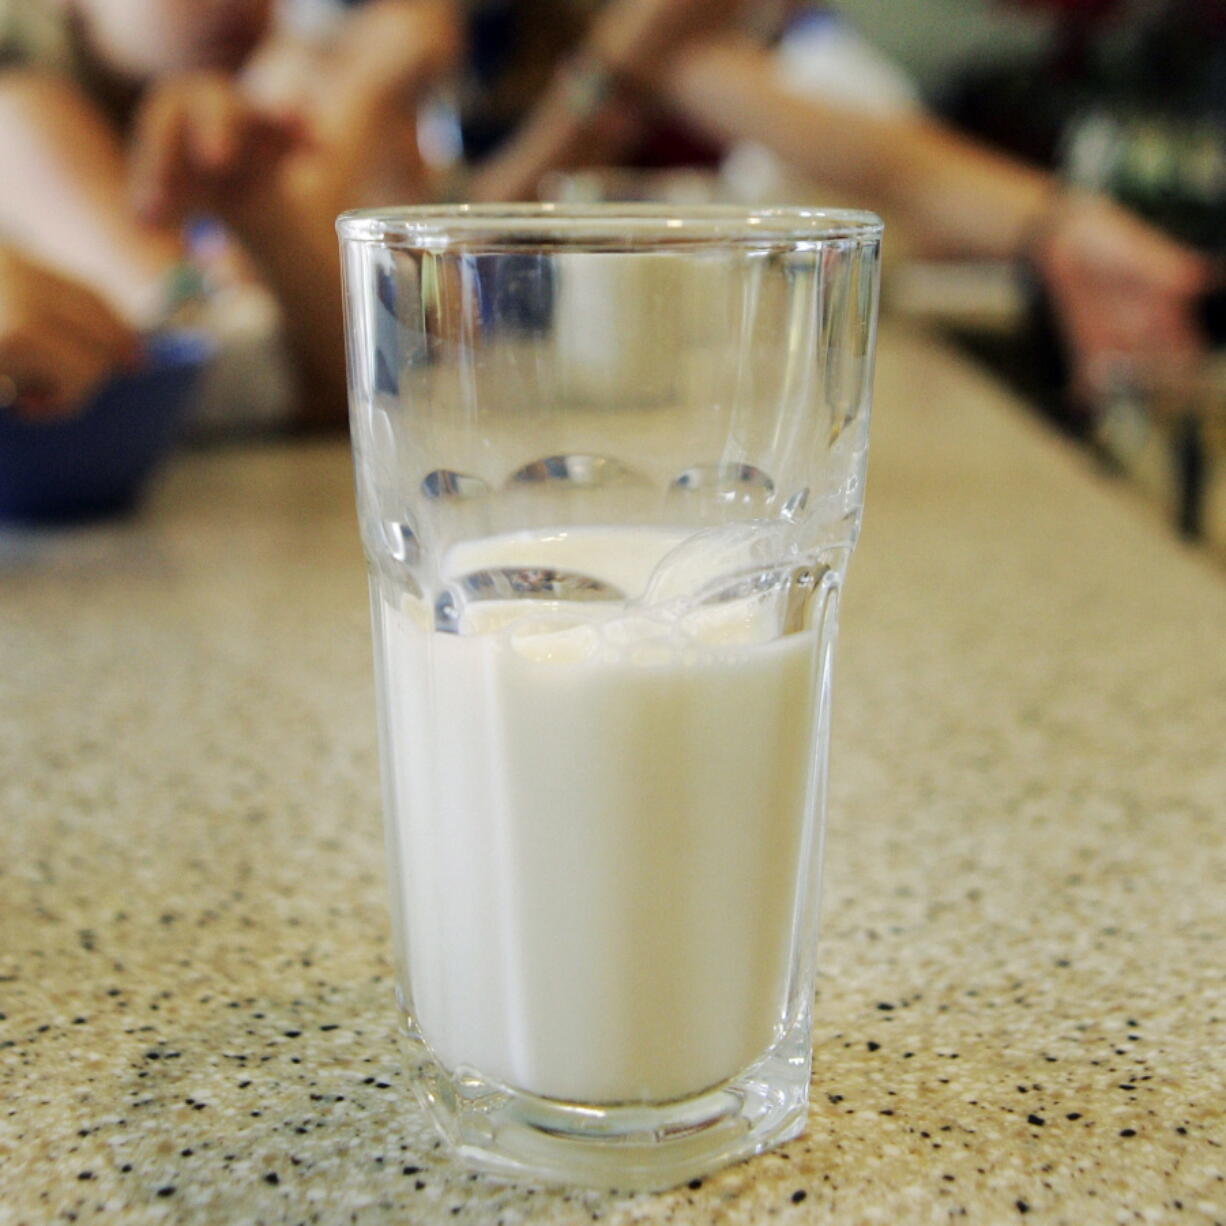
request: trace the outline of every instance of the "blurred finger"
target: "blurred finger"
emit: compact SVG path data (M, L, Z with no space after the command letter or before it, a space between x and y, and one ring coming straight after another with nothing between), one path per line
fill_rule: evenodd
M209 80L201 82L194 96L189 118L188 144L193 157L200 166L212 172L223 172L231 166L244 142L246 119L244 108L229 83Z
M38 385L23 393L19 394L9 410L19 417L32 421L54 421L74 416L82 410L84 404L65 401L57 392L43 385Z
M21 368L11 376L17 393L14 410L27 417L47 417L62 416L79 410L110 372L110 364L96 350L53 333L45 333L30 339L22 357Z
M134 362L139 354L139 339L136 332L101 295L85 285L64 279L57 285L54 299L50 305L57 325L95 351L106 361L119 365Z
M184 193L185 132L187 120L182 96L176 92L153 97L138 117L133 145L131 168L132 197L137 211L146 221L156 224L177 220L178 207Z
M80 409L111 372L112 365L101 352L89 345L56 339L49 343L47 368L50 372L55 401L59 407L69 411Z

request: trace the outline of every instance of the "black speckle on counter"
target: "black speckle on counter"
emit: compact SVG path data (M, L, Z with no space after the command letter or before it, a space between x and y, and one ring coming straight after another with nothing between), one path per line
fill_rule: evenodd
M274 1171L270 1171L263 1176L264 1182L274 1186L279 1184L280 1181L278 1173Z
M159 1197L166 1198L172 1196L176 1190L175 1186L169 1185L158 1188L156 1194Z
M1045 1119L1037 1114L1032 1113L1027 1116L1027 1122L1032 1125L1039 1126L1045 1125Z
M804 1201L807 1197L807 1191L804 1189L796 1189L791 1195L791 1200L793 1204L798 1204Z
M1129 1128L1120 1130L1119 1135L1124 1138L1131 1138L1137 1136L1136 1130Z
M703 1185L703 1178L696 1178L691 1180L690 1180L687 1186L692 1190L699 1190Z
M1015 1202L1018 1213L1025 1214L1030 1211L1030 1205L1025 1201L1020 1199Z
M302 1031L298 1030L287 1030L283 1032L285 1037L290 1038L296 1038L301 1036Z
M1077 1112L1068 1112L1065 1118L1070 1121L1074 1121L1082 1118L1081 1113Z
M875 1041L869 1040L866 1045L868 1051L875 1052L880 1049L880 1043Z
M419 1173L421 1167L414 1165L405 1165L402 1169L402 1175L409 1176Z

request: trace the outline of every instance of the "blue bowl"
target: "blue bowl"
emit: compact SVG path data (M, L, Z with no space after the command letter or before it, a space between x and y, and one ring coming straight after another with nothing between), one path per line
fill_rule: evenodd
M177 441L194 389L212 351L211 343L198 333L180 331L155 334L146 340L144 362L138 370L115 377L101 388L87 407L73 418L37 423L0 410L0 518L13 522L44 523L77 521L127 510L136 502L148 478Z

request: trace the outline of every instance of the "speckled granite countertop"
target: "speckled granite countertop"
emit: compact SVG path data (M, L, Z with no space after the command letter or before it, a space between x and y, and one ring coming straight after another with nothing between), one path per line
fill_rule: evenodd
M883 341L866 528L847 591L837 689L832 812L812 1116L802 1141L673 1193L627 1197L503 1186L456 1170L439 1151L399 1070L387 948L365 590L344 447L322 444L189 456L171 470L138 523L0 545L0 1222L373 1223L1009 1223L1226 1223L1226 581L1206 558L1178 547L1144 511L1031 422L998 387L923 338L896 333Z

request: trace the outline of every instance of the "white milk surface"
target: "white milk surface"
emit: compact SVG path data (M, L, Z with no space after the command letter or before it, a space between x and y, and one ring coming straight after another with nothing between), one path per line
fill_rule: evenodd
M537 600L498 600L476 605L456 635L426 629L421 606L385 590L380 611L386 754L393 760L392 819L401 867L398 885L414 1020L437 1057L452 1071L467 1069L537 1095L591 1103L659 1101L692 1095L739 1073L771 1047L783 1018L813 760L812 737L817 661L815 630L777 638L748 601L734 601L664 624L614 600L563 606ZM546 537L506 537L466 544L446 560L452 577L483 567L535 565L577 569L634 593L679 534L631 528L578 530Z

